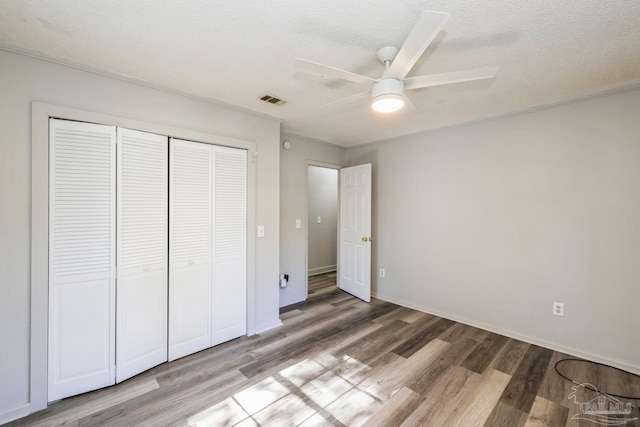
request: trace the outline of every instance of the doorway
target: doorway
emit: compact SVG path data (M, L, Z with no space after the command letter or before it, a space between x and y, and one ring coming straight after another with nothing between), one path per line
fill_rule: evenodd
M307 167L307 271L306 292L307 298L309 291L309 277L324 274L336 274L338 266L338 242L339 170L341 166L308 162Z

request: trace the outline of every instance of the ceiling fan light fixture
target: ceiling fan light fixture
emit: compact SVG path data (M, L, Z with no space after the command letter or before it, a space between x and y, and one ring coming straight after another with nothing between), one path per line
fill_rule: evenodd
M404 105L404 100L403 96L404 90L404 83L398 79L390 78L384 78L371 85L372 103L372 109L378 112L385 113L392 113L401 109Z
M401 109L404 105L404 101L402 95L396 94L384 94L378 96L373 99L372 104L372 109L378 112L383 113L392 113L397 111Z

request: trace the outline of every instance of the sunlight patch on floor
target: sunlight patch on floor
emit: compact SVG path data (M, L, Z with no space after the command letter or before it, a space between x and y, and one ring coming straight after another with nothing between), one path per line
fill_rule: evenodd
M281 426L316 425L332 425L331 418L350 426L361 425L381 406L381 402L366 392L357 388L358 373L371 368L348 356L344 355L338 358L325 353L313 359L305 359L241 391L219 403L189 418L188 425L201 427L217 425L234 426L276 425Z

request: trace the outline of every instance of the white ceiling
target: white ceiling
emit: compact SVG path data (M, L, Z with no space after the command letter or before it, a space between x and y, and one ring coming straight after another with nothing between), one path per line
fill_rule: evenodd
M640 1L636 0L466 0L444 1L396 0L134 0L1 0L0 5L0 46L118 75L159 87L218 101L281 119L283 131L347 146L473 121L640 85ZM409 94L418 111L383 115L372 111L367 101L321 111L323 105L363 91L360 86L293 70L294 59L298 57L377 78L383 70L375 58L376 49L386 45L401 46L423 9L448 12L451 18L408 76L500 65L496 79L416 90ZM288 101L282 106L269 105L257 99L267 93Z

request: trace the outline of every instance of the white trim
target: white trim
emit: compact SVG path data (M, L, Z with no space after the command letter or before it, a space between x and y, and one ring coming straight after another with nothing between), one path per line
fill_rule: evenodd
M260 326L255 329L255 334L259 334L275 328L279 327L283 325L282 321L278 320L278 321L272 324L268 325Z
M48 156L49 136L49 115L46 108L36 103L32 103L32 170L31 251L30 352L30 411L35 412L46 408L48 397L48 249L48 225L49 160Z
M0 413L0 425L6 423L13 421L26 416L30 414L31 412L30 404L26 404L21 406L8 410L4 412Z
M337 264L333 264L333 265L326 266L310 269L309 268L308 275L308 276L312 276L319 275L331 272L336 272L337 270Z
M640 376L640 366L636 366L625 362L610 359L604 356L583 351L556 343L539 339L483 323L474 321L452 314L430 309L421 308L409 303L394 298L382 297L376 294L371 294L374 298L447 319L505 336L549 349L557 351L581 358L601 363L615 367L635 374Z
M256 309L256 242L257 184L257 142L238 139L133 119L38 102L32 102L32 154L31 283L30 364L30 406L28 414L47 408L48 320L48 209L49 169L49 118L55 118L97 123L128 128L167 136L248 150L247 177L247 335L254 335L256 331L255 319ZM277 326L277 324L260 330L264 330Z

